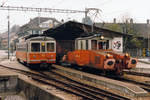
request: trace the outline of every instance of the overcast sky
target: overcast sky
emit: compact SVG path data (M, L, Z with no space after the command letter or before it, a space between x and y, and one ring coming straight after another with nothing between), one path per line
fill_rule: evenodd
M31 7L50 8L66 9L79 10L85 10L85 8L96 8L101 9L101 10L100 14L96 20L98 22L103 22L101 21L108 22L112 22L113 20L113 18L117 18L117 21L121 21L122 17L123 16L127 16L131 18L133 18L134 22L146 23L146 19L150 19L150 1L148 0L0 0L0 4L1 6L4 2L4 6L15 6L22 7L20 6L27 7ZM10 11L10 22L11 26L15 24L22 25L29 22L30 18L33 18L38 16L38 13L32 12L24 12ZM40 13L40 16L43 17L53 17L59 20L64 19L65 21L74 19L80 21L81 21L84 16L84 14L77 14L79 13L73 14L65 14L47 13ZM7 29L7 21L8 11L4 11L0 10L0 16L1 14L0 21L0 32L6 31ZM91 15L89 16L92 16L92 12Z

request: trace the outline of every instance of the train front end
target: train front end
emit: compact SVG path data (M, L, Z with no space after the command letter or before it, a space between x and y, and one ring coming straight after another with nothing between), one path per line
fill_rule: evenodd
M40 64L40 67L46 67L56 62L56 43L54 39L49 37L36 37L38 38L34 38L30 39L29 45L29 49L27 58L27 62L30 64Z

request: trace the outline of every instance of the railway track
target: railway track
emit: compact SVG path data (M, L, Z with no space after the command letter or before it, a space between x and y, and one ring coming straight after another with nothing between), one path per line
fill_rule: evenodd
M36 73L38 72L31 72L18 69L12 68L2 65L0 65L0 67L1 67L12 70L19 73L29 76L34 80L42 83L45 84L52 86L53 86L58 89L62 91L64 91L68 93L73 94L80 97L84 100L107 100L105 99L110 100L130 100L129 98L123 97L112 93L106 92L108 91L101 90L91 86L85 85L87 84L80 83L74 80L68 78L57 73L53 72L47 72L52 74L51 75L51 76L46 74L42 72ZM58 78L59 76L59 80Z
M67 84L71 84L71 85L84 90L84 91L88 91L94 94L94 96L98 96L101 95L103 99L104 97L106 99L107 97L107 100L113 100L111 99L116 100L128 100L126 99L130 100L128 98L117 95L112 93L98 88L85 84L72 79L62 75L56 72L52 71L51 73L54 75L61 77L63 80L64 78L64 80ZM46 76L50 76L46 73L47 74L44 73L42 73Z
M137 85L149 92L150 92L150 84L145 82L138 81L131 79L123 77L110 77L108 78L114 79L120 81L129 83Z
M101 74L100 74L96 71L94 69L94 73L92 70L91 72L88 70L82 70L84 72L96 75L98 75L109 78L120 81L129 83L133 84L138 85L142 88L149 92L150 92L150 82L141 82L134 80L123 77L118 77L111 75L113 76L109 76L108 74L108 76ZM141 73L137 72L133 71L135 72L131 71L126 71L128 70L124 71L126 74L136 75L139 76L150 77L150 74L146 73ZM79 71L81 71L79 69L75 69Z
M150 77L150 73L137 72L137 71L124 70L123 72L127 74L140 76L149 77Z
M120 80L129 82L135 84L139 85L140 87L148 91L149 93L150 91L150 81L143 81L141 80L140 82L135 80L124 78L120 79ZM150 78L150 73L136 72L138 71L131 71L125 70L124 72L128 75L133 75L137 76L146 77Z

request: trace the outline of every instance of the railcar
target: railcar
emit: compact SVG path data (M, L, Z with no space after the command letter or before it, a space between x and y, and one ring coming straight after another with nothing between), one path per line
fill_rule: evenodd
M136 58L132 58L126 53L122 53L116 52L111 49L110 50L109 44L112 44L109 41L102 36L100 36L100 38L97 36L93 35L91 36L86 36L78 38L75 41L75 50L73 51L69 51L63 58L63 62L67 62L67 63L79 65L81 67L87 66L90 67L98 69L103 71L105 74L110 73L108 74L112 73L116 75L122 75L123 68L124 69L130 69L135 67L137 63L137 59Z
M56 42L54 38L41 35L29 35L31 36L27 36L19 41L19 42L16 47L16 56L17 60L22 62L28 65L35 64L39 64L41 68L42 67L47 67L53 63L57 62L56 61Z

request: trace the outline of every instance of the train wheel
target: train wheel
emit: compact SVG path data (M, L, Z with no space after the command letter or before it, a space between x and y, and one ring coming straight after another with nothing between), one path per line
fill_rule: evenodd
M106 70L103 70L102 75L106 76L107 74Z
M122 70L120 73L120 76L123 76L124 74L124 72Z
M17 58L17 60L20 64L20 59Z
M48 67L48 64L46 63L41 63L40 66L42 68Z
M51 70L52 68L52 64L48 64L48 68L46 69Z

